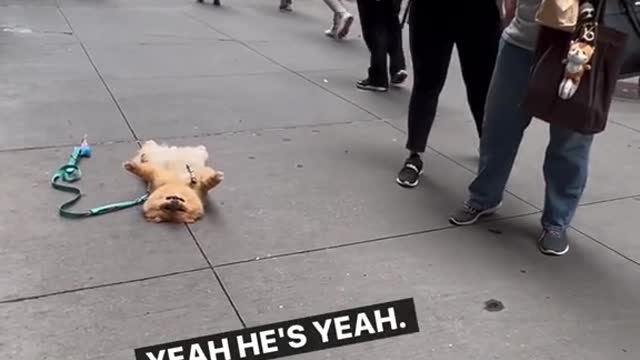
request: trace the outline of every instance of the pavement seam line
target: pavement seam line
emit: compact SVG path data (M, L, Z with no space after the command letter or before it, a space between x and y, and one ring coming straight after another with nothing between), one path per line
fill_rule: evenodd
M570 226L570 228L588 239L589 239L597 244L619 256L628 261L636 265L640 266L640 261L636 261L636 260L622 253L622 252L615 249L604 242L599 240L585 232L573 226Z
M256 128L236 130L228 130L222 131L188 135L164 136L154 137L154 139L161 140L169 140L192 139L207 137L214 137L255 132L261 132L310 128L328 127L364 123L373 123L377 122L382 123L382 120L374 119L364 119L362 120L351 120L340 122L313 124L294 125L273 127ZM0 153L6 153L39 150L60 149L74 146L78 143L62 143L55 145L29 146L27 147L0 149ZM146 139L141 137L140 139L118 140L111 140L92 142L92 146L104 146L118 144L132 144L137 143L138 145Z
M226 33L214 27L207 22L192 15L184 12L185 15L197 21L210 28L210 29L227 37L233 41L241 45L270 62L293 74L328 93L353 106L365 112L379 120L383 120L383 117L380 116L362 106L339 94L327 88L303 75L302 73L294 70L278 62L254 48L246 42L233 37Z
M0 304L8 304L21 302L31 300L35 300L54 296L91 290L140 282L182 275L185 274L202 271L211 269L208 267L201 267L198 268L151 276L135 279L101 284L66 290L59 291L55 292L29 296L6 300L0 300Z
M64 143L53 145L29 146L25 147L15 148L0 149L0 154L5 153L19 152L32 151L44 150L61 149L77 146L77 142L75 143ZM93 146L104 146L118 144L130 144L136 142L136 140L110 140L108 141L95 141L90 144Z
M157 75L133 77L129 77L109 76L109 80L118 81L143 81L166 80L178 80L189 79L187 80L226 78L224 77L233 78L242 78L249 77L270 75L285 74L285 71L265 71L261 72L228 73L222 74L205 74L171 75Z
M167 140L178 139L197 138L230 135L249 133L265 132L283 130L289 130L309 128L313 129L315 128L337 126L364 123L382 122L380 120L374 119L364 119L360 120L351 120L340 122L325 123L282 126L245 129L241 130L232 130L199 134L195 135L174 136L154 137L157 139L163 139Z
M450 225L441 227L405 233L390 235L382 237L341 244L332 245L318 248L303 250L288 252L269 256L233 261L216 265L215 268L221 268L255 262L284 258L299 255L310 254L330 250L344 248L378 242L387 241L400 241L403 239L414 236L461 228L463 226ZM539 211L510 216L506 216L490 219L492 218L483 219L481 222L463 227L469 228L478 227L482 225L490 224L498 222L511 220L534 215L541 213Z
M60 6L57 0L55 0L56 7L58 11L64 19L67 24L71 30L74 37L78 42L89 62L93 68L102 84L109 95L121 116L134 139L139 139L136 133L128 119L125 113L114 94L108 85L91 56L85 45L77 35L70 21Z
M628 195L609 199L599 200L579 204L579 207L584 207L602 204L619 201L628 200L638 198L640 197L640 194L635 194L633 195Z
M640 129L637 129L623 123L617 122L619 121L611 120L611 124L612 123L619 126L637 133L640 133Z
M198 241L193 231L188 224L184 224L186 228L200 252L203 257L207 263L209 268L212 272L232 308L241 324L243 328L247 328L246 322L245 322L240 313L238 308L233 300L231 295L220 276L206 254L206 253Z

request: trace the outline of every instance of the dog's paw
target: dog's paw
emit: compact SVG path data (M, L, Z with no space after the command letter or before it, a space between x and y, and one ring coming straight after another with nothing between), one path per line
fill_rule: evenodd
M157 223L161 223L163 221L161 217L155 216L157 217L145 217L145 218L148 222Z
M220 182L224 180L224 172L221 171L217 171L214 177L218 182Z
M123 166L127 171L134 171L134 168L135 170L137 166L138 165L131 161L128 161L124 163Z

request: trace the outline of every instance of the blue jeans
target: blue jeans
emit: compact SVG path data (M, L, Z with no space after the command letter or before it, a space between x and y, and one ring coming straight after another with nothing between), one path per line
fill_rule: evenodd
M531 117L520 106L526 94L529 72L533 59L533 53L502 40L495 69L487 99L483 129L483 134L480 145L480 162L477 176L469 187L470 194L469 205L479 209L491 208L498 205L502 200L504 191L525 130L531 122ZM586 185L588 174L589 156L593 135L586 135L550 125L550 140L547 146L543 169L546 186L542 225L546 230L564 231L570 224Z

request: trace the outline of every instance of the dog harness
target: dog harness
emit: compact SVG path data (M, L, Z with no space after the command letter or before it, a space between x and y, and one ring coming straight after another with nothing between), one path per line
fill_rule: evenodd
M59 206L59 213L62 217L76 219L100 215L136 206L145 202L150 194L146 193L133 200L109 204L97 207L84 211L73 211L68 209L81 199L82 195L80 189L69 185L65 185L58 182L60 180L66 183L73 183L81 179L82 173L78 165L81 158L85 157L90 158L92 154L92 149L88 144L85 137L80 146L75 146L67 164L59 168L52 177L50 182L53 188L57 190L74 194L75 197Z

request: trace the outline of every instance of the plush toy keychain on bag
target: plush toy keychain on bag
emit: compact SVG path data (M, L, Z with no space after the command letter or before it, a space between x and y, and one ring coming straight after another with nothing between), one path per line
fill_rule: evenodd
M575 94L586 71L591 70L591 60L595 51L595 33L596 29L595 16L595 9L591 3L586 2L580 6L577 27L576 27L578 35L575 39L571 41L567 56L563 63L565 67L564 77L560 84L558 92L559 97L565 100L569 99Z

